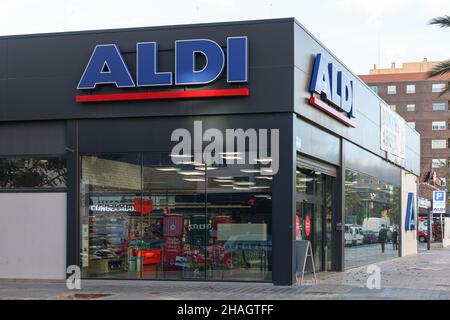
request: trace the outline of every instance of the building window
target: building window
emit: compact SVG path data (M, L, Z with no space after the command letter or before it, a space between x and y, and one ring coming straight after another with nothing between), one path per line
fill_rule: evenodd
M415 104L407 104L406 107L406 111L409 112L414 112L415 110Z
M432 168L443 168L447 167L447 160L445 159L432 159Z
M406 93L408 94L412 93L415 93L415 85L407 85L406 88Z
M394 85L390 86L388 86L387 89L387 94L396 94L396 86Z
M433 103L432 106L433 111L446 111L447 109L446 103Z
M407 122L407 123L411 128L415 129L415 122Z
M392 111L396 111L396 105L389 105L389 106Z
M440 83L436 84L432 84L432 92L435 93L440 93L444 91L445 91L446 87L446 84L444 83Z
M371 86L369 87L373 92L378 93L378 87L376 86Z
M398 231L401 223L400 214L400 188L398 185L390 184L375 177L347 169L345 173L345 227L344 231L345 251L345 268L353 267L394 257L398 257L398 246L393 244L398 244ZM381 254L380 239L385 243L384 252Z
M444 121L433 121L432 124L432 130L446 130L446 122Z
M435 139L437 140L432 140L432 149L445 149L446 147L446 140L444 139Z
M35 158L0 158L0 189L14 189L18 188L31 189L41 189L62 188L66 188L66 174L67 172L65 158L47 157L37 157Z

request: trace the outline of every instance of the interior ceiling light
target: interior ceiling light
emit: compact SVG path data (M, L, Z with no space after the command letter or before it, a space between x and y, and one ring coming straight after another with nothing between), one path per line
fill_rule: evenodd
M260 173L260 170L258 169L240 169L241 172L246 173Z
M163 167L162 168L158 168L155 170L159 171L168 172L178 171L180 170L179 168L171 167Z
M261 179L272 180L272 177L268 176L255 176L255 179Z
M253 186L256 184L253 182L248 181L245 181L241 182L234 182L235 185L240 186Z
M197 171L178 171L177 173L182 175L195 176L203 176L204 174L204 173Z
M244 187L239 187L233 186L234 191L235 190L239 190L248 191L251 190L247 187L248 188Z
M271 158L257 158L253 160L256 160L254 161L260 162L265 164L273 161L272 160Z
M202 178L184 178L183 180L190 182L203 182L206 180Z
M212 170L216 170L218 169L214 167L210 167L200 166L199 167L195 167L196 170L205 171L205 170L209 171Z
M190 154L170 154L171 157L178 158L192 158L192 155Z

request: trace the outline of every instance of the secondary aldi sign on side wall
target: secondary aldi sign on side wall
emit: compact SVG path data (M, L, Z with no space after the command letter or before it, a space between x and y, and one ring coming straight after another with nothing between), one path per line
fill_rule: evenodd
M136 44L136 78L133 77L125 61L119 48L116 44L102 44L95 47L77 86L77 90L95 90L98 85L111 85L121 89L140 87L171 87L209 84L218 79L226 68L226 75L227 83L248 83L248 40L246 36L227 37L226 55L220 44L208 39L175 40L175 71L159 70L158 61L158 44L154 42L140 42ZM248 96L249 92L248 88L223 88L219 89L180 91L168 91L129 92L124 93L76 95L76 102L140 100L161 99L192 98L199 98L223 96ZM201 67L197 66L200 58L207 62Z

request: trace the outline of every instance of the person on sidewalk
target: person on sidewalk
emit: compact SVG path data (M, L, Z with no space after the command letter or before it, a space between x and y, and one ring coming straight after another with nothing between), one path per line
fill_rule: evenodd
M394 250L398 250L398 230L396 226L395 226L393 231L392 234L392 238L393 248Z
M384 224L382 224L379 232L378 241L380 242L381 246L382 253L386 252L385 251L385 245L387 238L387 231Z

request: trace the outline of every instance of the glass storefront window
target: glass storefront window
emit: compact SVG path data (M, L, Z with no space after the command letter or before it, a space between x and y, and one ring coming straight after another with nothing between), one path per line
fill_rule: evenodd
M214 280L268 281L272 280L271 267L272 245L271 229L272 211L272 176L261 175L260 167L256 165L232 165L224 167L220 167L207 172L207 218L211 226L209 237L209 253L212 265L211 271L206 278Z
M0 158L0 189L31 188L42 189L53 188L66 188L66 175L67 171L66 166L66 162L64 158L54 157L35 157L31 158Z
M137 153L127 154L82 156L81 198L80 211L82 216L81 239L83 276L88 277L143 278L148 279L271 281L271 177L261 175L259 166L223 165L210 167L188 160L175 166L167 153Z
M112 154L108 155L83 156L81 163L80 204L81 242L81 263L83 276L98 277L102 276L124 278L135 278L141 275L136 257L136 247L140 247L140 240L142 232L141 221L142 217L139 212L139 206L141 198L141 159L139 154Z
M346 170L345 195L345 229L344 233L345 243L345 268L371 263L395 257L399 255L400 223L400 190L399 186L387 183L373 177L351 170Z

